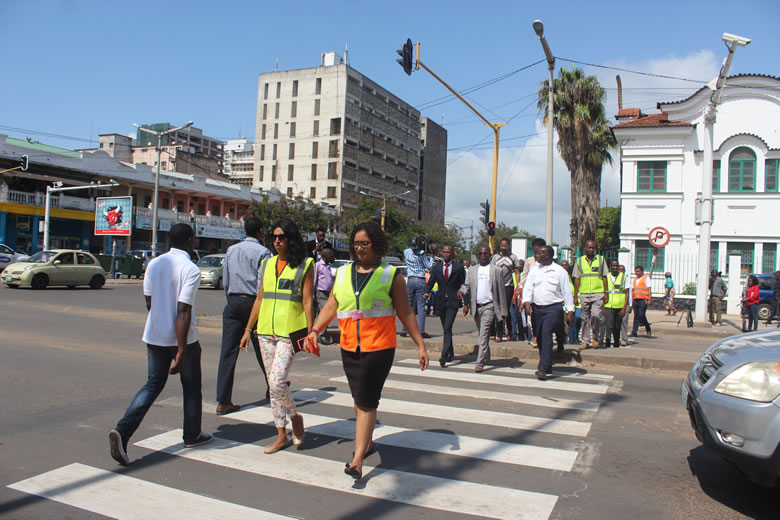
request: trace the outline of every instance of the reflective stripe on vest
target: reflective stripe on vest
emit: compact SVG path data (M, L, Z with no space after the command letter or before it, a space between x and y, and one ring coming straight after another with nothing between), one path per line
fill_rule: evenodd
M618 273L614 283L613 283L611 275L607 275L608 288L609 292L609 298L605 308L613 308L620 309L624 308L626 300L625 287L625 273Z
M575 301L574 303L575 305L575 309L580 309L581 307L579 294L578 294L576 303ZM574 284L571 278L569 278L569 282L571 290L573 297L574 291Z
M263 292L262 301L257 324L257 333L261 335L271 335L288 338L290 333L307 327L306 318L302 303L303 299L302 290L304 273L312 266L313 259L307 257L303 263L296 268L291 268L288 263L277 278L278 255L264 261L262 267L263 277L262 284Z
M633 299L643 299L650 300L650 289L645 286L645 282L647 278L647 275L643 275L642 277L633 279L633 283L632 294Z
M583 255L579 260L581 273L579 292L581 294L604 293L604 285L602 276L599 274L603 259L600 255L595 255L592 262L589 266L587 262L587 257Z
M354 281L356 265L352 263L339 267L333 287L333 295L338 305L337 315L341 335L340 344L343 349L349 351L375 351L396 347L395 311L390 295L395 267L382 262L368 280L360 293L359 297L355 295ZM353 320L353 313L359 310L363 316L358 320Z

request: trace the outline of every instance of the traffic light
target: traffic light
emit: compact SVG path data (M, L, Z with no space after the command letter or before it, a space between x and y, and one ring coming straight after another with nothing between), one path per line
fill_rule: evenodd
M29 164L29 159L28 155L22 155L20 160L21 166L21 170L23 171L27 171Z
M411 75L413 62L412 55L412 49L413 45L411 39L407 39L407 42L403 45L402 49L396 51L402 58L396 60L402 67L407 75Z
M496 226L495 222L491 221L489 221L487 225L488 233L489 236L495 236L496 232L495 228Z
M487 199L484 203L480 203L481 209L480 214L481 212L482 220L483 224L487 227L490 220L490 204Z

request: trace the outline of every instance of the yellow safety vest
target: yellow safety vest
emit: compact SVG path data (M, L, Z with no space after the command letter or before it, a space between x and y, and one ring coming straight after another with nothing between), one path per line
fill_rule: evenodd
M341 347L345 350L354 352L359 348L363 352L387 349L396 347L395 311L390 294L396 267L382 262L371 275L359 295L355 295L355 264L351 263L338 268L333 288L333 295L338 304L337 316L341 335L340 340Z
M581 307L579 295L579 293L577 299L574 303L575 305L575 309L580 309ZM569 278L569 282L572 294L573 296L574 292L574 284L571 278Z
M605 307L608 308L620 309L624 308L626 302L625 285L625 280L626 278L625 273L619 272L613 284L611 273L607 276L609 294L609 298Z
M604 293L604 285L602 277L599 273L603 258L599 255L595 255L592 262L589 266L587 262L587 258L584 254L578 261L579 261L582 274L580 280L579 294L583 294Z
M288 337L291 333L308 327L302 301L303 278L305 273L311 266L313 262L313 258L307 257L303 263L296 268L291 268L288 263L277 278L277 268L278 254L264 261L261 267L263 271L263 279L262 284L263 292L262 301L257 324L257 334L262 335Z

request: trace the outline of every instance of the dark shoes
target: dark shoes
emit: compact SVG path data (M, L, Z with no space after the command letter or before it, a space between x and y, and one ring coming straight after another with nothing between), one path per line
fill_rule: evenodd
M239 411L241 407L232 403L226 404L218 404L216 410L216 415L221 416Z
M431 338L432 336L429 334L425 332L421 333L422 338L427 339Z
M482 373L484 371L484 367L480 365L476 365L478 366L475 366L475 372L480 373Z
M440 360L439 358L439 363L442 368L444 368L446 366L446 362L442 357Z
M359 480L362 476L362 471L350 466L350 463L346 463L344 471L344 473L351 477L355 480Z
M403 331L398 334L402 337L407 337L408 335L408 333L404 331Z
M544 381L547 379L547 375L545 372L538 370L535 373L536 376L538 380L543 381Z
M648 326L646 328L646 333L648 338L650 338L652 335L651 328L652 327Z
M184 444L185 448L191 448L196 447L207 444L213 441L214 437L209 433L201 432L195 440L189 441L185 441Z
M126 451L127 440L123 439L120 433L115 429L110 431L109 436L110 453L114 460L121 465L126 466L130 463Z

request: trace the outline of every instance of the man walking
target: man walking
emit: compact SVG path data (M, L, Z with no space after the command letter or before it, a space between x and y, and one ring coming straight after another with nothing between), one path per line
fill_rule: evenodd
M605 347L608 348L613 344L615 348L619 348L621 339L620 336L623 317L625 316L628 302L626 287L626 279L625 274L620 272L618 262L614 259L610 264L610 272L607 277L609 296L608 300L605 306L606 321L605 342Z
M502 273L508 302L512 301L514 292L513 275L517 277L521 277L518 258L511 251L511 243L509 238L502 238L500 241L500 248L499 253L494 254L490 262L500 268ZM506 338L508 340L512 339L513 331L511 321L509 321L505 324L501 321L497 320L495 324L496 342L500 342L505 330L507 331Z
M223 310L222 321L222 340L217 379L217 415L225 415L239 410L240 406L233 404L232 397L235 370L239 349L239 344L258 290L258 270L263 260L271 256L269 250L261 244L264 233L263 221L254 215L245 221L244 227L247 238L243 241L229 247L226 254L223 271L224 290L226 295L226 304ZM268 388L266 374L257 338L253 335L252 344L264 378ZM266 399L270 393L266 390Z
M490 333L490 328L497 315L506 320L508 316L508 305L503 277L499 268L490 263L491 254L488 246L482 246L479 251L479 265L470 266L458 295L461 299L465 296L470 305L465 305L463 309L464 317L468 312L470 306L474 309L474 316L479 332L479 348L475 368L475 372L483 372L485 363L490 359L489 341Z
M628 346L628 329L629 317L632 312L633 305L631 285L627 283L628 279L626 272L625 266L621 264L619 267L619 272L625 276L627 293L627 309L625 314L622 319L621 328L621 341L620 345L624 347Z
M325 239L326 230L324 226L319 226L315 232L315 239L306 242L306 251L308 256L314 258L315 260L319 260L324 249L332 249L332 244Z
M523 290L525 282L531 270L538 265L537 259L536 258L541 248L546 246L546 241L542 238L538 237L532 240L532 247L533 255L527 258L525 261L520 280L520 283L516 291L519 297L519 304L522 304L523 298ZM531 321L532 336L530 340L533 347L537 347L536 329L532 316L527 314L527 318Z
M588 239L585 243L585 254L576 261L573 272L574 284L574 292L573 297L575 301L579 298L582 311L582 343L579 350L600 346L598 338L603 312L603 306L608 299L605 261L603 257L595 254L596 246L595 241Z
M148 376L147 382L136 395L122 418L109 434L110 455L121 465L128 465L127 443L164 387L169 374L180 374L183 393L183 439L185 448L196 447L212 441L213 435L201 431L202 404L201 381L201 351L195 321L192 316L192 309L200 280L200 270L190 259L190 253L194 248L194 230L189 224L180 223L173 226L169 233L171 245L170 251L150 261L145 272L143 288L148 314L142 340L147 344Z
M727 295L728 288L720 273L716 270L711 270L711 277L710 316L710 322L714 325L722 325L721 319L722 305L722 301Z
M425 318L426 318L423 295L426 293L426 281L425 279L426 271L430 271L433 265L433 258L426 255L426 243L423 237L417 236L411 240L410 247L404 250L404 258L407 268L407 288L410 306L413 310L416 304L417 321L419 329L423 338L430 338L431 336L425 332ZM405 337L408 335L404 327L399 335Z
M631 337L637 337L638 327L643 324L646 329L647 337L651 337L651 326L646 317L646 312L650 302L651 296L651 285L650 278L644 274L644 270L642 266L636 266L635 271L635 277L632 283L632 298L634 318Z
M333 277L329 266L334 260L334 253L332 249L327 248L322 250L320 259L315 263L314 288L314 306L315 318L326 304L333 286ZM327 345L331 344L331 338L327 334L326 330L323 330L318 339L319 343Z
M539 346L539 363L535 376L542 381L547 379L547 375L552 373L552 362L553 332L560 329L564 320L570 327L573 322L574 305L567 271L553 261L554 250L549 246L545 246L540 249L538 256L539 265L529 273L524 289L524 306L527 313L534 317L537 330L536 335ZM564 310L566 314L564 319Z
M425 300L435 299L443 331L443 346L439 362L442 367L453 360L454 352L452 337L452 329L461 301L458 292L465 281L466 272L462 265L453 260L453 247L449 245L444 245L441 251L442 262L437 264L432 268L426 288ZM439 288L435 293L431 291L437 283Z

